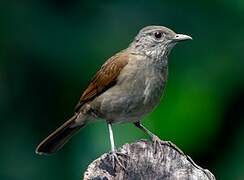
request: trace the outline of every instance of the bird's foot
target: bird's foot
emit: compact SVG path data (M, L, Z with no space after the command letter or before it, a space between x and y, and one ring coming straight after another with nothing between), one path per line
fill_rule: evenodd
M161 145L161 144L165 144L179 152L180 154L184 155L183 151L181 150L174 144L170 141L163 141L158 137L155 135L154 134L151 138L153 142L154 153L156 154L159 147L160 149Z
M124 167L124 163L126 160L124 159L128 157L128 155L122 152L117 152L114 151L110 152L109 156L110 160L112 163L112 167L115 171L116 165L118 165L124 170L126 170L125 165Z
M184 155L183 151L181 150L174 144L170 141L162 141L165 143L170 147L174 149L180 153L180 154Z
M153 147L155 155L157 152L159 147L160 149L161 145L161 141L160 138L155 135L152 135L151 139L153 143Z

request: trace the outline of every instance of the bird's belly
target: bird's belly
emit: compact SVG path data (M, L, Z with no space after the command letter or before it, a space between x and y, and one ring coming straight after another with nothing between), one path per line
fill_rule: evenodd
M150 85L144 82L130 81L132 82L127 85L122 84L113 87L109 90L104 93L97 99L100 103L100 113L102 114L103 118L109 121L114 122L120 122L137 121L141 119L145 115L152 111L155 106L159 103L163 90L164 86L164 82L153 82L156 84L152 84L153 80Z

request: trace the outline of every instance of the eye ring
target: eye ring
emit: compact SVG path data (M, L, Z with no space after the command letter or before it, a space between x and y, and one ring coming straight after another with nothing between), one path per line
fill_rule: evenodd
M159 31L157 31L154 33L154 37L157 39L161 39L163 37L163 33Z

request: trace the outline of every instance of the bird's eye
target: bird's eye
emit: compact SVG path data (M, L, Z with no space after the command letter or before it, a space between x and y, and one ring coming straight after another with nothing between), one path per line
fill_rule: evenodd
M154 37L157 39L163 38L161 37L163 36L162 32L157 31L157 32L154 33Z

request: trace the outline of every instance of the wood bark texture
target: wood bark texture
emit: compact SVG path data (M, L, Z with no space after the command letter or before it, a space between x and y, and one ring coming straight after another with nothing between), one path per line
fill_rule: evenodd
M111 157L109 153L104 154L90 164L84 174L84 180L215 180L214 176L209 170L201 168L201 167L195 164L191 158L183 153L180 149L170 142L166 141L162 141L158 144L156 153L155 150L155 144L149 141L141 140L134 143L128 144L123 145L117 152L126 154L128 156L118 155L121 159L123 163L124 169L116 162L114 170L112 167Z

